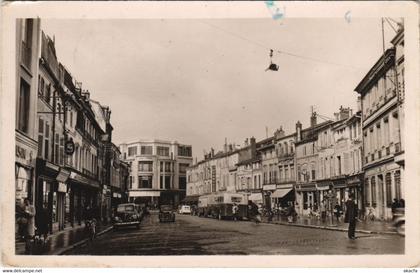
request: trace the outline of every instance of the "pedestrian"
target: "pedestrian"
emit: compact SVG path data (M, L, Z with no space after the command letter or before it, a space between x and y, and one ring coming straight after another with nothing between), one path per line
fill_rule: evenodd
M254 220L257 225L260 221L261 223L261 217L259 211L258 206L250 200L248 202L248 215L250 220Z
M232 209L232 213L234 221L237 221L238 217L239 208L237 204L235 203L233 203Z
M393 202L391 206L391 210L393 214L394 213L396 209L400 206L400 204L397 198L395 198L394 197Z
M286 214L288 222L288 223L292 223L293 222L294 210L294 209L291 202L288 202L287 212Z
M399 207L401 208L405 208L405 200L401 198L399 201Z
M323 223L324 221L325 223L327 214L326 207L326 203L325 205L326 200L324 200L326 199L322 200L320 207L321 215L321 219Z
M341 207L338 202L337 203L334 208L334 213L336 217L337 223L341 222L340 221L341 213Z
M26 235L25 242L26 240L25 248L25 252L26 254L30 254L31 250L31 242L34 238L35 234L35 223L34 219L35 215L35 209L33 205L31 203L30 199L26 198L24 200L24 211L25 217L27 221L26 230Z
M354 199L354 194L350 192L349 197L349 198L346 202L346 210L344 223L349 223L348 232L348 238L353 240L356 239L355 234L356 225L358 210L356 205L353 199Z
M15 214L16 222L18 226L18 235L20 240L24 241L26 237L27 223L27 219L25 213L25 207L24 203L20 202L16 204L15 210Z
M42 208L39 210L36 218L38 234L41 235L43 235L44 239L44 242L46 242L48 238L49 226L48 208L48 204L46 203L44 203Z

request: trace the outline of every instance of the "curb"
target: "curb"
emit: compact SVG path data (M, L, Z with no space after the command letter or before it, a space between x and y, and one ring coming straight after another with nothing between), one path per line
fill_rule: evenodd
M62 255L66 252L83 245L87 243L88 239L86 238L69 246L58 250L48 255ZM96 237L98 237L112 230L113 228L113 226L111 226L101 231L96 234Z
M319 229L332 230L337 231L346 232L349 231L345 228L342 228L330 226L323 226L309 225L299 224L289 223L273 222L271 223L265 222L263 223L280 225L291 226L302 227L306 228ZM371 234L375 234L394 235L398 235L398 233L393 231L378 231L360 230L356 230L357 233Z

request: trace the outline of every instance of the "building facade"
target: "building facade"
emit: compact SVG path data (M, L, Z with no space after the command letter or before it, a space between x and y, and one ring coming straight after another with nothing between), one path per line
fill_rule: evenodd
M189 145L184 145L173 141L149 140L151 141L139 141L121 144L119 146L122 156L122 160L126 161L130 166L131 171L128 192L129 202L147 203L153 205L164 204L169 204L178 205L182 199L186 197L187 183L187 175L186 170L192 163L192 147Z
M40 19L16 19L16 123L15 138L16 142L15 161L15 195L16 205L21 206L25 198L29 198L33 203L35 191L35 172L36 158L38 149L37 134L37 124L36 120L37 112L37 95L38 83L37 79L38 71L38 64L40 45Z
M373 209L375 217L382 219L388 219L392 218L391 205L394 199L404 199L404 185L403 181L404 161L404 143L402 134L404 126L404 113L403 109L404 99L404 30L401 26L392 42L394 46L386 50L354 90L361 96L363 126L363 149L364 153L363 168L365 173L364 188L364 206Z

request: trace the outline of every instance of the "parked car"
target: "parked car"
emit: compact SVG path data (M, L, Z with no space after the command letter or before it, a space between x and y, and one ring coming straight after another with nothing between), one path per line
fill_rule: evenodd
M179 210L179 214L191 214L191 207L187 205L182 205L180 209Z
M397 208L393 213L393 224L396 229L397 233L403 236L405 236L405 209L403 208Z
M175 214L174 209L172 205L162 205L160 206L159 215L159 222L175 222Z
M121 227L130 226L134 226L138 228L140 227L140 223L143 216L143 213L140 208L139 205L132 203L124 203L126 204L122 204L118 205L115 216L113 220L113 228L116 230Z

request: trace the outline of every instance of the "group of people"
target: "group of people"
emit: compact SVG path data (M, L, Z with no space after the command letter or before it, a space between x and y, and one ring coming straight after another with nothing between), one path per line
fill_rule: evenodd
M405 200L403 199L397 200L399 199L395 198L394 197L393 202L391 205L392 212L395 212L397 208L398 209L404 209L405 207Z
M37 218L35 208L29 198L25 198L22 204L18 204L16 207L16 219L18 227L18 235L20 239L25 241L25 253L28 254L31 252L31 242L35 239L35 235L43 236L44 243L47 241L49 229L48 213L48 209L47 204L44 204L43 208L38 211Z

